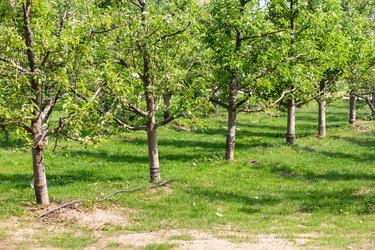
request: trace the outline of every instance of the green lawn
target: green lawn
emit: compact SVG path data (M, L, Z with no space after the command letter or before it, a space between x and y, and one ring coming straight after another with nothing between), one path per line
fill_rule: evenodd
M348 125L347 103L340 102L328 108L327 121L327 139L317 139L317 109L315 103L297 111L297 146L285 146L286 116L272 117L262 114L239 115L235 157L235 162L229 163L224 160L226 131L225 112L218 117L197 119L193 122L185 120L177 122L191 128L190 133L172 128L159 128L159 151L162 179L176 178L177 182L170 184L171 189L160 189L155 192L143 191L127 194L119 194L103 205L109 207L115 204L138 211L128 215L131 221L128 225L107 229L114 231L156 231L162 229L192 229L219 233L223 227L249 234L277 234L284 235L317 233L323 235L312 240L309 244L339 248L375 240L375 125L371 122L360 122L355 126ZM51 137L46 156L46 163L50 197L52 202L63 202L73 199L86 198L92 201L81 206L93 206L95 200L117 190L150 186L147 153L146 134L141 132L130 132L111 137L106 143L86 148L76 143L59 143L58 154L51 153L54 141ZM39 213L32 213L24 203L34 203L34 194L29 184L32 176L30 149L20 147L21 143L13 138L7 140L2 136L0 142L0 214L1 221L13 215L23 220ZM363 104L359 104L358 119L366 119L368 111ZM89 233L85 231L86 242L94 242ZM53 247L59 246L56 240Z

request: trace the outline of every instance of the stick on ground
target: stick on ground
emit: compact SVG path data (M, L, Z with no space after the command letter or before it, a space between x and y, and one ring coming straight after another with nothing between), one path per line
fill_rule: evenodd
M117 194L122 193L127 193L137 191L143 189L141 188L133 188L135 189L125 190L121 190L114 192L99 200L97 201L101 202L104 201Z
M53 209L47 211L36 217L38 219L42 218L65 207L66 207L86 201L85 199L78 199L80 200L76 200L69 202L65 203ZM101 202L106 200L113 196L118 194L121 193L128 193L138 191L143 189L141 188L133 188L135 189L125 190L120 190L112 193L108 195L103 198L98 200L98 202ZM176 181L176 179L169 179L171 180L167 180L157 185L153 186L152 186L148 189L152 189L161 187L165 186L170 183Z
M176 179L169 179L171 180L167 180L157 185L153 186L150 187L150 189L158 188L161 187L165 186L170 183L176 181Z
M76 204L80 203L85 201L85 199L79 199L81 200L76 200L65 203L53 209L49 210L44 213L43 213L36 218L38 219L42 218L44 217L65 207L66 207Z

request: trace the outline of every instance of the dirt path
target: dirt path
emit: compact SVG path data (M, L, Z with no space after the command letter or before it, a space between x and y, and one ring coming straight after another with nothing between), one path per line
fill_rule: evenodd
M262 234L247 234L224 229L217 232L206 232L194 230L163 230L152 232L130 232L123 229L125 226L130 224L129 220L125 217L123 209L119 208L108 210L98 208L91 211L84 211L74 208L68 208L54 214L45 219L39 220L29 217L25 219L13 218L0 222L2 237L0 233L0 249L3 250L23 248L26 249L57 249L73 247L81 249L141 249L147 246L154 245L163 245L168 249L201 249L205 250L248 249L258 250L271 249L320 249L313 244L310 244L311 240L324 236L317 234L292 235L272 234L268 235ZM368 242L363 244L360 249L372 249L373 244ZM80 245L65 245L67 241L73 241L75 238ZM81 236L82 240L93 239L85 244L79 241Z

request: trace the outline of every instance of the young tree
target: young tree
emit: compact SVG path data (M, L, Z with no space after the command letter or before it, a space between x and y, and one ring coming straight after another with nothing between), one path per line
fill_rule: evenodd
M346 33L350 40L350 56L348 61L349 65L349 73L346 79L348 84L350 96L350 100L349 123L354 123L356 114L355 109L356 98L358 97L366 101L370 108L373 114L375 114L375 106L374 101L375 91L375 57L373 51L375 44L375 0L365 0L363 1L342 1L342 6L344 10L343 21Z
M318 127L319 135L324 137L326 132L325 123L326 98L329 91L336 91L333 85L339 82L338 77L343 74L346 62L347 62L346 40L341 28L341 11L340 2L335 0L325 1L290 0L286 1L280 0L273 0L268 3L271 20L277 27L287 29L287 36L290 38L286 40L285 52L291 57L299 56L301 60L297 60L285 65L278 74L278 81L283 81L286 87L292 87L296 89L292 94L288 94L287 102L283 104L288 108L288 118L286 140L287 144L295 145L295 114L296 108L309 102L316 99L319 105L319 123Z
M37 203L45 205L49 203L47 183L44 160L44 154L47 137L60 133L70 125L76 129L82 126L79 119L87 113L100 90L96 91L86 91L90 99L89 103L77 102L70 88L86 88L86 76L77 75L73 80L72 72L79 72L81 61L89 58L88 48L85 42L87 38L87 20L86 10L90 9L88 1L48 1L44 0L38 1L25 0L23 1L2 1L0 8L0 68L1 72L0 85L0 120L1 126L16 125L19 133L23 134L28 141L32 151L32 161L34 173L34 186ZM52 118L53 113L56 106L64 107L65 116Z
M225 1L221 0L210 1L209 7L210 15L204 23L206 29L205 42L207 47L212 50L212 68L215 90L211 98L212 102L225 108L228 113L228 123L226 145L226 160L234 160L234 153L237 115L241 112L251 113L265 111L265 109L278 103L289 90L284 91L278 91L277 86L267 78L281 64L294 59L284 57L283 51L279 49L280 39L285 29L277 29L269 22L267 13L258 1L236 0Z
M150 1L138 0L136 1L127 1L123 4L111 6L112 22L106 26L103 22L103 30L110 31L106 33L107 44L103 44L103 48L107 51L111 69L115 74L116 79L107 93L111 98L111 103L103 102L100 109L103 114L110 114L117 126L130 130L142 130L147 132L151 182L160 182L160 170L157 132L157 128L166 124L188 113L202 102L203 90L205 89L196 69L200 62L199 48L195 36L199 35L195 23L196 2L192 0L164 1Z

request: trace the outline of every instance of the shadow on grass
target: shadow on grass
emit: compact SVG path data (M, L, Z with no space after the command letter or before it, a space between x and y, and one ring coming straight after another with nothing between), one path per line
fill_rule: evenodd
M219 142L216 142L204 140L182 140L160 139L159 141L159 155L160 161L186 162L205 159L222 154L224 161L225 147L225 139ZM142 153L134 154L130 154L126 152L114 154L109 151L103 150L90 151L84 150L79 150L69 151L69 156L74 157L86 157L111 162L120 162L132 164L133 163L143 163L148 164L147 145L147 141L144 139L136 138L134 139L126 140L125 144L142 147ZM251 142L243 143L241 141L241 137L236 144L236 149L245 149L253 147L271 147L275 146L269 143L257 140L252 140ZM172 150L166 148L173 148L173 152Z
M238 131L236 131L236 136L246 134L246 136L251 136L268 137L272 138L282 136L284 136L285 131L284 127L280 126L274 126L260 123L254 124L249 124L241 122L237 122L236 128L237 126ZM215 128L201 129L193 131L191 132L196 134L211 135L222 135L224 139L226 136L227 130L226 126L227 126L226 122L224 123L220 122L221 124L216 126ZM264 132L268 130L269 132Z
M364 147L370 149L375 147L375 141L374 139L364 138L346 137L332 136L331 137L332 139L339 140L344 140L348 142L357 146Z
M312 190L300 192L301 191L289 191L285 193L286 200L290 200L297 203L299 208L298 212L310 213L315 212L319 212L323 211L330 214L343 214L352 213L360 215L371 214L375 213L375 207L373 207L373 202L375 198L375 193L363 194L356 193L355 190L346 189L342 190L329 190L319 189L317 190Z
M329 214L341 214L352 213L360 215L371 214L375 213L375 207L372 206L375 198L375 193L363 194L359 194L355 192L356 190L345 189L343 190L326 190L322 189L295 191L288 190L281 192L276 192L272 195L259 193L259 197L249 194L231 192L218 190L206 189L202 187L193 187L188 190L187 193L194 196L198 196L209 202L216 202L220 201L226 204L231 203L230 207L238 207L238 211L245 214L268 213L267 210L271 209L270 213L275 213L292 214L296 212L304 213L321 212ZM284 204L289 207L286 211L283 207ZM296 205L291 206L292 203Z
M149 164L149 159L146 152L144 155L140 155L122 154L121 155L115 154L110 154L104 151L94 151L96 152L88 151L74 151L69 154L73 157L78 156L82 156L90 158L94 158L109 162L124 163L132 164L139 163ZM180 162L182 163L191 161L194 159L202 159L205 157L212 155L212 154L193 153L189 154L185 152L181 154L165 154L159 151L159 159L161 162L165 161Z
M262 196L261 200L257 197L233 192L206 189L202 187L192 187L187 191L186 191L189 195L198 196L206 200L207 201L212 202L221 201L227 203L234 203L237 205L232 205L238 207L238 205L241 205L240 211L244 213L251 214L257 213L263 211L257 206L267 206L274 205L280 202L280 200L278 197L270 196ZM243 205L246 205L244 209ZM250 207L254 205L255 207Z
M270 166L266 168L272 173L284 178L298 178L305 181L305 180L310 181L317 182L322 180L329 181L370 181L375 180L375 174L367 173L343 173L336 171L331 171L324 173L316 173L311 171L298 169L294 169L289 167L277 165L275 166ZM254 168L260 170L262 168Z
M374 162L375 164L375 156L373 153L369 152L363 155L359 155L350 153L350 149L348 149L348 153L346 152L333 152L322 150L318 150L308 147L294 146L303 151L319 154L331 158L338 158L345 159L357 162Z
M99 173L93 173L92 171L80 170L75 170L77 171L72 171L68 174L57 174L53 173L49 174L47 171L47 181L49 187L56 186L60 187L70 185L76 183L85 183L104 182L111 181L109 182L122 181L126 181L122 177L116 176L112 176L106 177ZM0 174L0 182L4 185L11 188L23 189L30 188L30 183L32 179L32 176L27 174Z
M307 180L316 181L322 180L335 181L343 181L368 180L373 181L375 180L375 176L374 174L360 173L342 173L335 171L331 171L323 174L319 174L311 172L306 172L303 174L303 178Z

